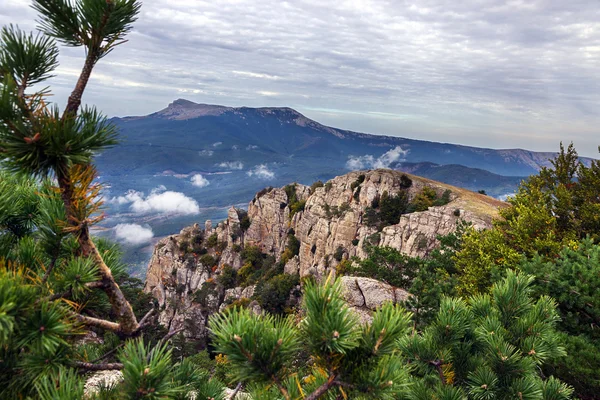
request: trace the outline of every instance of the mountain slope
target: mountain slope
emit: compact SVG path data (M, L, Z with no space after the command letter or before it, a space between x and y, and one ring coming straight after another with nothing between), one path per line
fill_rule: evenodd
M490 227L492 219L498 215L498 208L508 205L493 198L409 174L410 185L401 172L387 169L356 171L335 178L320 187L310 187L301 185L265 189L257 193L248 205L249 226L242 228L239 211L231 207L226 220L215 226L208 222L203 230L197 225L186 228L179 234L162 239L155 248L146 277L145 291L153 294L161 307L159 321L172 329L186 327L186 337L204 342L207 336L206 323L210 314L216 312L225 302L251 298L255 288L253 284L228 289L224 293L210 292L206 290L218 278L227 264L241 275L248 273L248 261L243 253L255 246L263 253L284 264L283 272L290 275L325 277L344 259L366 256L365 248L371 245L390 246L410 256L424 256L438 245L437 236L453 232L460 220L467 220L479 229ZM441 196L448 190L448 203L419 212L404 214L393 223L370 224L368 214L376 198L383 198L386 191L391 197L404 193L411 202L422 192L426 186ZM298 245L293 253L289 249L289 243L296 241ZM297 202L304 202L304 208L294 213ZM358 307L366 307L368 302L366 298Z
M309 119L291 108L234 108L193 103L185 100L176 100L165 109L144 117L114 118L114 122L120 127L123 141L121 145L104 153L105 160L98 160L106 174L136 173L141 174L172 170L183 173L193 170L214 170L215 159L233 158L237 161L249 163L268 162L294 163L300 165L318 164L336 168L345 168L349 157L371 156L375 159L398 145L408 152L404 157L406 162L434 162L440 164L456 164L483 169L500 175L517 176L526 176L536 172L541 166L548 165L548 159L553 157L553 153L541 153L518 149L496 150L394 137L364 134L327 127ZM202 151L213 156L207 157L198 156ZM137 156L131 151L138 148Z

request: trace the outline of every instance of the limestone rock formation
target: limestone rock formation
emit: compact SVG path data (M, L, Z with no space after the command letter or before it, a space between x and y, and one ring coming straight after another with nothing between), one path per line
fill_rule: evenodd
M477 228L487 228L505 204L490 197L415 176L403 174L397 170L377 170L352 172L335 178L321 186L310 187L302 185L263 189L249 203L247 212L233 208L229 209L227 219L215 225L207 221L204 231L197 225L184 229L180 234L167 237L157 244L148 268L145 289L156 297L161 308L159 322L169 329L186 328L186 336L202 341L206 338L205 324L209 315L230 302L251 297L254 289L241 287L218 291L215 284L226 264L236 270L243 267L242 253L244 248L255 246L278 261L285 257L284 273L322 278L342 260L355 256L362 258L366 256L365 243L392 247L409 256L424 256L438 245L436 236L452 233L461 219L471 222ZM383 196L394 196L402 191L410 202L421 194L425 187L434 191L438 197L447 196L447 204L429 207L426 211L403 214L396 224L384 226L367 223L368 215ZM404 299L408 294L368 278L343 277L351 306L364 311L372 310L384 301ZM286 249L292 235L299 243L297 254L287 254ZM248 218L251 223L244 225L241 221Z
M387 302L399 303L406 300L410 294L407 291L370 278L360 277L343 276L341 279L344 297L350 306L359 316L362 322L371 322L371 313Z

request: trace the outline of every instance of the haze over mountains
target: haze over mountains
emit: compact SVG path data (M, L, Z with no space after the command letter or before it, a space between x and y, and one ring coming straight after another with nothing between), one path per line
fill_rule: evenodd
M117 239L125 240L131 247L128 251L138 252L154 238L177 232L183 227L207 219L219 220L225 217L227 206L244 205L263 187L284 185L293 181L309 185L316 180L327 180L352 170L380 168L394 168L472 190L485 190L488 194L498 197L512 193L522 178L538 171L554 154L515 149L497 150L353 132L325 126L304 116L291 108L238 108L201 104L179 99L162 110L147 116L116 118L112 120L119 128L121 143L99 155L96 160L102 181L108 184L106 192L108 218L105 225ZM149 256L148 249L138 254L127 254L129 261L146 262Z

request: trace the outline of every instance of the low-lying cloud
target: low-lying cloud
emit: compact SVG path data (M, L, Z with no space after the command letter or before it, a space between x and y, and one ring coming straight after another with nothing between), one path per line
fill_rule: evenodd
M404 161L408 151L401 148L401 146L397 146L377 158L372 155L367 155L355 157L351 155L346 163L346 167L351 170L369 169L388 168L392 163Z
M196 174L191 177L191 182L194 186L202 188L207 186L211 183L209 181L200 174Z
M110 202L121 205L128 204L131 211L141 214L145 214L155 212L160 213L190 215L197 214L201 211L197 202L193 199L180 192L168 191L161 191L155 189L146 197L144 193L132 190L121 196L111 199Z
M247 175L251 177L256 177L260 179L269 180L273 179L275 178L275 174L273 171L269 170L267 166L264 164L260 164L262 165L258 165L254 168L247 172Z
M242 170L244 166L242 162L238 161L233 161L229 162L224 162L217 164L218 167L223 168L235 170Z
M142 226L138 224L117 224L114 228L116 238L121 241L129 244L138 245L142 244L149 243L154 236L154 234L151 228Z
M214 152L215 151L209 150L201 150L200 152L199 150L199 155L204 157L208 157L213 156Z

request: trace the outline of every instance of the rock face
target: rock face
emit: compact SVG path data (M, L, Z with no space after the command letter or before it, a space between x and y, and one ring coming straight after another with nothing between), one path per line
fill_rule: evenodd
M367 242L375 245L392 247L409 256L424 256L438 245L437 236L452 233L461 219L471 222L478 229L490 227L492 219L498 215L498 208L506 205L492 198L426 179L408 175L412 183L408 189L404 173L390 170L374 170L362 172L353 172L333 179L320 187L311 188L301 185L284 188L269 188L259 192L249 204L247 213L231 208L226 220L215 226L206 222L204 231L197 225L185 229L179 234L162 239L156 247L148 268L145 289L156 297L161 308L159 322L169 329L186 328L187 337L204 340L206 336L205 326L209 314L218 310L226 299L234 302L251 296L255 288L234 288L222 293L210 289L226 264L239 271L242 266L241 249L250 246L256 246L279 261L283 255L287 261L284 273L322 278L342 260L355 256L366 257L364 246ZM397 224L386 226L370 226L367 222L367 215L383 196L394 196L403 190L411 202L425 187L431 188L440 197L446 192L449 202L443 206L431 207L425 211L402 215ZM368 312L387 300L395 301L405 298L408 294L371 279L343 277L350 304L358 309ZM284 256L289 240L292 235L299 241L299 254Z
M410 294L406 291L370 278L342 276L341 280L344 296L349 305L358 315L362 322L370 322L372 312L387 302L398 303L407 299Z

